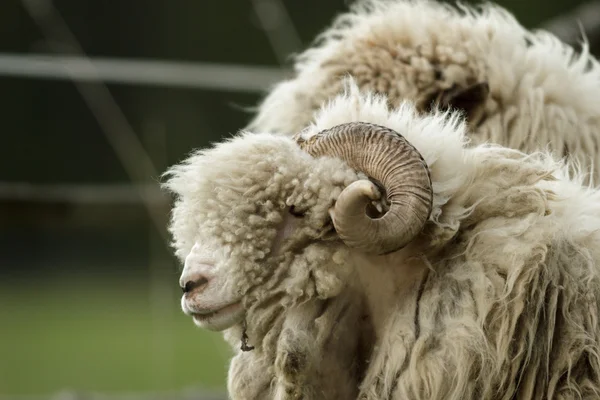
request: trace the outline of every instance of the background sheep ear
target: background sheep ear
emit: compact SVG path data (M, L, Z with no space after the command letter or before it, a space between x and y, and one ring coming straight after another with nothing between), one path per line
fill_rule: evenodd
M490 92L489 86L487 82L481 82L472 85L465 88L456 86L441 92L438 96L435 102L440 109L455 109L462 110L465 114L467 121L471 127L475 127L480 123L484 116L485 108L485 104L489 96Z

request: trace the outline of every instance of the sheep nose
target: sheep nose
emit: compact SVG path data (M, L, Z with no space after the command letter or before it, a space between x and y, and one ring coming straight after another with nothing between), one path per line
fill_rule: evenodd
M188 293L198 288L204 287L210 281L205 275L199 274L195 274L187 277L184 281L180 282L180 285L184 293Z

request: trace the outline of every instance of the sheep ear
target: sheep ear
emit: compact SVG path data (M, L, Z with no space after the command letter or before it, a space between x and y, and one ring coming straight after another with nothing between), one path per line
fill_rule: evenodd
M477 126L483 118L485 110L485 104L489 96L490 90L487 82L481 82L472 85L466 88L456 87L441 92L438 96L436 103L440 109L458 109L464 112L470 126Z

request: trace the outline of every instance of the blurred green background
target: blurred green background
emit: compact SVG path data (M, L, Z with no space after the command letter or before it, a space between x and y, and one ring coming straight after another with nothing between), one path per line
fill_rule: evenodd
M158 174L194 149L233 134L246 124L251 115L247 108L256 105L264 93L251 90L108 83L108 88L144 151L148 152L156 172L146 174L134 140L132 145L126 135L111 139L105 129L119 132L119 120L114 112L94 114L75 84L66 80L0 75L0 395L48 394L64 390L112 392L145 392L200 387L223 391L230 352L219 335L200 330L179 309L178 265L164 241L170 201L157 193ZM347 0L182 0L178 1L136 0L109 1L93 0L1 0L0 5L0 71L4 54L78 54L74 38L89 57L207 63L276 68L290 68L286 55L306 47L336 14L347 9ZM523 24L531 28L578 5L578 0L506 0L499 3L515 13ZM132 171L151 187L145 204L130 184ZM125 150L116 155L115 144ZM92 99L105 92L91 92Z

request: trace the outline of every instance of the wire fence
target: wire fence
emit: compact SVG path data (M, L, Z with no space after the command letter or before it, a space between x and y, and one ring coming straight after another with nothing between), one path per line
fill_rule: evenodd
M21 0L34 20L47 35L47 39L64 43L76 51L76 55L0 53L0 75L34 79L68 80L77 83L94 83L93 87L80 86L84 100L96 114L107 138L120 138L112 142L116 154L128 154L119 158L126 165L129 159L135 159L138 165L127 167L132 183L124 185L83 185L73 186L55 185L35 186L25 183L0 183L0 200L51 201L63 201L67 203L145 203L164 204L167 200L155 184L150 184L139 178L158 175L150 157L138 141L122 112L108 93L102 90L106 84L182 87L196 89L243 92L263 92L290 75L291 71L280 67L182 62L159 60L139 60L89 57L84 54L78 42L50 0ZM302 43L282 0L250 0L274 52L282 64L289 55L300 50ZM600 39L600 1L593 0L544 23L539 27L554 33L569 44L576 45L585 39L592 45ZM105 121L116 121L109 126Z

